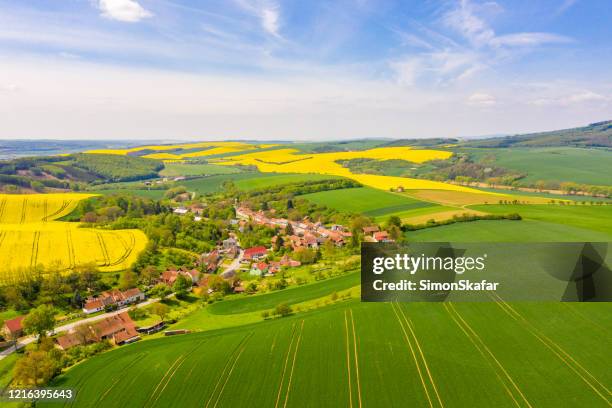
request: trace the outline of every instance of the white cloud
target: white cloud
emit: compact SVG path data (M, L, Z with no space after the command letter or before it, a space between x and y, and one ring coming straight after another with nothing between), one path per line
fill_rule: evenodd
M557 10L557 14L561 14L573 6L579 1L577 0L564 0L561 4Z
M554 95L547 95L535 98L529 101L528 104L540 107L553 107L590 106L594 104L601 105L608 105L612 100L612 95L607 96L588 90L582 90L580 91L567 92Z
M496 105L497 101L495 97L489 94L483 93L475 93L468 97L467 101L468 105L472 106L481 107L490 107Z
M270 7L266 7L261 10L261 23L264 30L271 34L275 36L279 36L279 12L277 6Z
M548 33L533 32L529 33L520 33L498 36L491 39L490 45L495 46L514 46L518 47L523 46L535 46L553 43L568 43L574 41L570 38L565 36Z
M270 0L234 0L237 5L243 10L259 19L262 29L267 33L275 37L280 38L280 6L276 1Z
M124 22L137 22L153 16L151 12L145 9L135 0L99 0L98 6L102 13L101 15L107 18Z
M478 48L489 47L495 48L500 47L530 47L553 43L564 43L573 41L571 38L553 33L539 32L521 32L502 35L497 35L495 31L485 17L493 12L498 13L502 8L494 2L488 2L483 4L477 3L473 3L469 0L461 0L456 8L449 11L443 16L442 21L446 26L456 31L469 41L473 46Z

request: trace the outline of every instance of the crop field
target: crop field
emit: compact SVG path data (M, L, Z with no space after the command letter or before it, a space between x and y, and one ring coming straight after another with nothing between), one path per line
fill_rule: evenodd
M270 173L248 172L240 172L242 173L216 175L208 177L204 177L180 182L180 185L184 186L189 190L201 194L216 192L221 190L224 182L231 181L240 189L249 190L247 189L263 188L278 185L298 182L330 179L335 177L326 176L315 174L284 174Z
M524 218L540 221L559 224L596 231L607 233L611 236L608 240L612 240L612 205L579 205L491 205L469 206L471 208L485 212L497 214L518 213Z
M512 221L505 220L501 221L487 221L465 222L414 231L405 232L408 242L435 242L444 241L467 242L489 242L493 241L510 242L553 242L608 241L612 240L612 233L597 232L583 228L560 224L532 220Z
M161 176L166 177L189 176L211 175L222 174L232 174L241 172L238 168L229 166L221 166L209 164L190 164L189 162L183 163L176 162L178 163L165 163L165 168L160 173Z
M236 185L239 189L246 190L257 189L276 186L286 184L297 183L309 181L327 180L334 179L339 179L340 177L326 175L312 174L279 174L269 173L264 177L259 177L248 179L241 179L236 181Z
M590 149L566 147L551 147L547 148L515 148L493 149L460 149L478 158L494 157L495 166L516 170L528 174L524 181L533 182L540 180L555 181L559 182L566 181L597 185L610 185L610 174L612 174L612 162L609 157L610 152L603 149Z
M90 197L92 196L88 194L44 194L22 195L0 194L0 224L21 224L35 222L49 222L69 214L80 200Z
M76 400L63 406L147 407L190 406L218 407L229 406L260 406L281 407L314 406L381 407L385 406L472 407L609 407L612 376L610 371L609 344L600 337L612 322L610 305L544 303L540 304L452 304L368 304L345 302L316 311L241 327L140 342L98 356L73 368L57 380L62 387L78 388Z
M67 270L86 263L96 263L102 271L114 271L126 269L136 258L139 252L143 250L147 240L145 234L138 230L116 230L112 231L80 228L78 223L56 221L73 210L78 201L91 196L83 194L33 194L31 195L1 195L0 202L2 213L0 227L0 262L3 266L0 276L0 284L9 283L22 277L35 267L40 265L60 270Z
M387 218L392 215L399 214L411 210L436 206L430 203L413 199L407 196L391 193L368 187L317 192L300 196L319 205L324 205L328 207L351 213L361 213L372 217Z
M600 241L606 242L612 240L612 206L606 205L599 206L569 205L480 205L468 207L487 213L498 214L519 213L524 219L520 221L480 221L460 223L415 231L405 232L409 241L440 241L475 242L500 241L521 242Z
M418 150L407 147L387 147L361 151L326 153L313 153L301 154L297 149L280 149L256 152L220 159L215 163L224 165L240 164L257 166L260 171L265 173L274 172L297 173L315 173L340 176L350 178L359 182L366 186L384 190L401 187L408 189L434 189L460 191L474 191L466 187L427 180L388 176L361 174L354 174L348 169L337 163L337 161L359 158L368 158L380 160L401 159L417 163L421 163L431 160L442 160L450 157L451 153L446 151L430 150Z

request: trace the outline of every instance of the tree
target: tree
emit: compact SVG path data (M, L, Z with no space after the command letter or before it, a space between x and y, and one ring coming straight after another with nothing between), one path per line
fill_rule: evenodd
M172 293L171 289L165 284L164 283L160 283L156 285L151 289L150 293L152 296L156 296L163 299L164 298Z
M159 278L160 274L159 270L153 265L148 265L140 271L140 279L143 284L147 285L151 285Z
M387 227L396 226L400 228L402 223L400 218L399 217L394 215L395 216L390 216L387 221Z
M168 314L170 310L168 306L160 302L156 302L158 303L154 303L151 307L151 313L155 315L159 316L160 320L163 322L165 318Z
M274 315L279 315L277 316L284 317L288 316L292 313L292 309L290 305L286 303L280 303L275 307L274 311Z
M80 341L80 344L86 344L91 341L93 340L93 333L90 327L85 323L78 325L74 328L74 334L76 338Z
M37 334L41 337L45 336L47 332L53 330L55 323L55 316L56 312L54 308L49 305L43 304L32 310L30 312L24 319L22 323L25 332L29 334Z
M396 225L391 225L388 227L388 231L390 238L396 241L400 239L402 235L402 232L400 228Z
M22 385L32 385L36 386L45 385L54 375L56 371L56 362L50 357L49 353L42 351L31 351L24 357L17 361L14 371L14 381Z
M288 199L287 202L287 210L290 210L294 208L294 204L292 199Z
M121 276L120 289L124 290L136 287L138 281L138 277L136 273L131 270L128 269L123 272Z
M182 297L186 296L187 292L191 289L192 285L192 280L183 275L184 274L179 274L176 280L173 285L173 289L177 297Z

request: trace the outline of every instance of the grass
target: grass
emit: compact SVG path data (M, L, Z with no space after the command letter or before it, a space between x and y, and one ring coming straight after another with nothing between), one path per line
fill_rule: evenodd
M612 205L580 205L489 205L471 206L470 208L485 212L497 214L518 213L524 218L540 221L559 224L596 231L607 233L612 237Z
M527 191L486 188L474 187L475 189L487 192L502 194L506 194L512 196L522 196L520 197L511 197L510 199L516 198L522 201L526 197L532 198L533 197L539 197L549 200L559 200L584 201L588 202L592 201L597 202L612 202L611 198L599 197L595 197L578 195L553 194L545 192L531 192Z
M360 277L358 273L350 273L339 277L327 279L306 285L259 295L247 296L241 297L234 300L228 300L212 304L208 309L212 314L237 314L263 310L272 308L281 303L294 304L317 298L358 285L360 281Z
M392 215L401 214L407 211L427 207L433 206L433 204L417 200L403 195L391 193L368 187L356 188L339 190L327 191L303 195L302 197L318 204L350 213L361 213L365 215L377 218L387 218Z
M409 242L437 242L441 241L470 242L485 242L489 241L512 242L562 242L585 241L608 241L612 239L612 233L596 232L588 229L559 224L532 220L512 221L480 221L460 223L414 231L407 232L406 236Z
M124 189L108 189L98 190L99 193L106 195L111 195L115 194L124 195L131 195L144 198L149 198L157 200L162 199L166 191L167 190L153 189L149 190L145 189L138 189L136 188L132 189L126 188Z
M188 190L203 194L212 193L220 191L224 182L231 181L235 183L237 187L246 190L256 188L262 188L281 184L285 184L310 180L317 180L334 178L331 176L327 176L312 174L289 174L269 173L247 172L242 173L217 175L189 180L180 182L180 185L185 186Z
M191 164L187 163L166 163L164 169L159 173L163 177L192 176L226 174L232 174L239 173L240 169L230 166L222 166L210 164Z
M333 179L340 179L341 177L317 174L270 174L265 177L261 177L249 179L243 179L236 182L237 187L243 190L247 190L263 188L286 184L297 183L308 181L326 180Z
M610 323L610 305L521 304L512 307L528 322L514 320L495 304L463 303L449 307L442 304L368 304L345 302L321 310L239 327L141 342L99 355L73 368L56 381L57 386L79 388L73 406L103 405L107 407L132 406L351 406L392 406L421 406L472 407L514 406L514 400L536 407L587 406L607 406L601 385L609 387L612 377L609 369L608 346L599 336L576 334L594 332L593 323L608 328ZM557 348L572 357L567 359Z
M523 181L532 182L539 180L556 181L560 182L565 181L597 185L610 185L610 174L612 174L612 162L610 158L610 152L603 149L590 149L567 147L552 147L548 148L515 148L493 149L460 149L480 159L487 156L494 157L494 165L527 173L527 177Z

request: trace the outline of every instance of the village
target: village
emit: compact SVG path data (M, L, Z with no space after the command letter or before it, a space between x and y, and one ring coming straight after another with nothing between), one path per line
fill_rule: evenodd
M288 269L299 267L303 264L286 253L274 259L274 248L282 247L295 254L305 250L317 250L327 244L339 248L345 246L353 236L347 227L338 224L326 225L318 221L313 221L306 217L298 221L273 217L274 211L269 211L270 215L261 210L255 211L244 205L235 205L236 218L229 223L233 231L228 231L229 237L219 242L213 250L200 255L196 262L197 268L169 268L163 271L156 280L146 287L134 287L124 290L113 289L85 299L82 308L83 320L54 328L56 347L65 350L78 346L99 342L106 340L117 346L141 340L143 334L154 334L167 327L162 318L157 323L144 327L139 327L130 316L129 311L158 302L160 298L147 298L146 292L155 287L167 287L165 297L175 296L177 281L181 281L186 291L212 295L215 291L210 280L219 279L225 281L233 294L245 293L246 289L241 277L245 274L254 279L274 276ZM267 227L279 232L271 238L269 247L260 245L242 249L236 232L242 232L250 224ZM24 329L22 323L25 316L19 316L5 321L0 331L4 338L23 344ZM387 231L381 230L377 224L362 227L363 240L371 242L393 242ZM180 216L191 216L195 222L202 220L202 203L173 208L173 213ZM165 330L164 335L181 334L188 331Z

